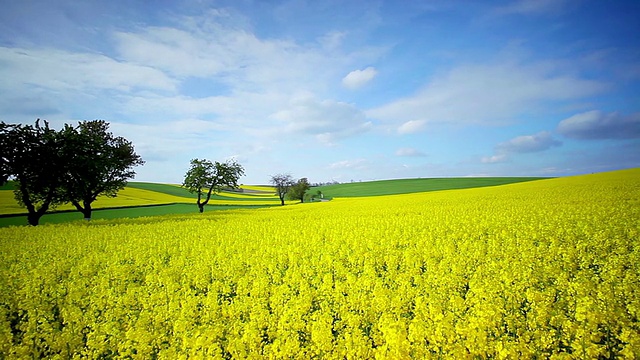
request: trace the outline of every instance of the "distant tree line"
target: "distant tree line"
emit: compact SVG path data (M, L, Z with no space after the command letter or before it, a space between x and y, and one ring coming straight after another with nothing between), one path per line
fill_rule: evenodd
M34 125L0 123L0 185L4 185L9 180L14 180L16 184L14 192L16 200L28 210L27 220L30 225L38 225L40 218L48 211L61 204L71 203L87 220L91 218L92 204L99 196L115 197L118 191L124 188L128 180L136 176L132 168L145 163L134 150L133 144L124 138L115 136L109 131L109 123L103 120L82 121L76 126L67 124L59 131L50 128L48 122L38 119Z
M331 180L333 181L323 182L318 182L310 184L311 187L316 187L330 185L336 185L341 183L335 180Z

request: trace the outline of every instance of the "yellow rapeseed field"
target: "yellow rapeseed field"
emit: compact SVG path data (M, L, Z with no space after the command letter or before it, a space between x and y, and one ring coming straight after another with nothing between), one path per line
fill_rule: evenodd
M224 211L180 216L0 229L0 358L89 358L178 359L195 358L350 359L495 358L499 359L542 358L640 358L640 169L482 188L366 198L335 199L330 202L251 210Z

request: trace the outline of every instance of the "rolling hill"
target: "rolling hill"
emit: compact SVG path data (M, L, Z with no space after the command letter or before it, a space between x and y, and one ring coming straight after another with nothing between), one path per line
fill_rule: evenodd
M507 184L545 179L547 179L542 177L464 177L460 178L427 178L387 180L347 183L314 187L309 192L316 195L317 191L322 191L325 198L375 196L446 190L482 187L503 185Z

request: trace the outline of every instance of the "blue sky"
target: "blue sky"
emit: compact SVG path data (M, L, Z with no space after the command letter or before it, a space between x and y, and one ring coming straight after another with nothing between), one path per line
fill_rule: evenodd
M0 1L0 121L31 124L37 118L47 119L56 127L82 120L103 119L111 123L111 131L132 141L147 164L138 168L136 180L180 183L192 157L221 161L234 157L247 169L242 184L264 184L275 173L286 173L315 182L451 176L564 176L640 166L640 1L517 0L493 1L249 1L63 1Z

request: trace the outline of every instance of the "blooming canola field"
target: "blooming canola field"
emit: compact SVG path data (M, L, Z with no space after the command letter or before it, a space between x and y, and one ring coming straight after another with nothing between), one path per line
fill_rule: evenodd
M620 171L483 188L360 198L339 198L327 202L248 210L222 211L189 215L0 229L0 358L124 358L143 359L220 358L417 359L428 358L640 358L640 168Z

